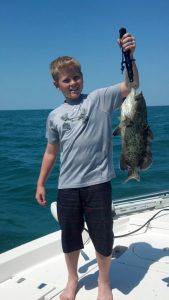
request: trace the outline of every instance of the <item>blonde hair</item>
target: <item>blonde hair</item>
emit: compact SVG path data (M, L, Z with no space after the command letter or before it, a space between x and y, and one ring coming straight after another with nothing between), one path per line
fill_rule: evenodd
M58 81L60 73L66 69L72 69L72 68L76 70L81 76L82 74L81 70L81 66L80 64L77 60L72 57L66 56L61 56L51 62L50 67L50 71L52 76L55 81Z

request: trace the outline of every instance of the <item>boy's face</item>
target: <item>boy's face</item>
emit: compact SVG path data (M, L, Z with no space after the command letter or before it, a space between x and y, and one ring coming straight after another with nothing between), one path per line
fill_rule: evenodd
M83 77L81 73L80 73L75 69L68 69L64 70L60 73L59 78L57 82L54 82L55 86L61 90L65 97L71 100L75 100L78 99L81 94L83 87Z

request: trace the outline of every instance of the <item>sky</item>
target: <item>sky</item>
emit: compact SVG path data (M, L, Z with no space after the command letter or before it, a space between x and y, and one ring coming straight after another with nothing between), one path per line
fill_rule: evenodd
M124 76L121 72L121 51L117 43L120 28L124 27L135 36L137 45L134 53L140 76L140 88L143 92L148 106L169 105L169 0L125 0L118 1L108 0L84 0L65 0L61 1L53 0L0 0L0 110L37 109L52 109L63 103L63 97L54 86L49 71L49 63L59 56L66 55L74 57L81 62L84 79L84 92L88 93L95 89L105 87L122 81Z

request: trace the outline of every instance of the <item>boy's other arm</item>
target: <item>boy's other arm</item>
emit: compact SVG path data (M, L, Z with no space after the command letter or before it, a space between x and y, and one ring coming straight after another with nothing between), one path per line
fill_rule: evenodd
M46 205L46 197L45 188L44 186L51 171L54 165L59 149L59 145L57 144L47 144L47 145L43 158L40 173L39 178L37 184L36 196L35 197L37 201L40 205Z

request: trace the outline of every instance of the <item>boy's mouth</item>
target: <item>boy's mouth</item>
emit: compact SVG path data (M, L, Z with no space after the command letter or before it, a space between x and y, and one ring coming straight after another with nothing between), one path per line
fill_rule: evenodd
M79 88L77 86L76 88L72 88L71 87L70 92L75 93L79 91Z

